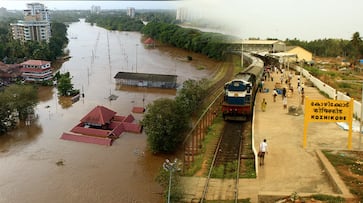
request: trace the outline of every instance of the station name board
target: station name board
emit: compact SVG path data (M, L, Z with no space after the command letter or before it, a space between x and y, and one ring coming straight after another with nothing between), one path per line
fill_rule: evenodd
M311 100L307 98L305 100L305 107L304 128L303 147L306 148L307 144L307 128L309 122L344 122L349 125L348 140L348 149L352 149L352 131L353 109L353 98L349 101L339 100Z
M305 111L305 120L311 122L349 122L352 116L352 110L351 112L352 105L350 101L334 100L310 100L306 102Z

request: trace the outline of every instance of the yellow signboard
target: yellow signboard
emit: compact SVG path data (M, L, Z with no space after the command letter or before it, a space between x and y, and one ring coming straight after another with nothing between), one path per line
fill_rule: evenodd
M307 130L308 122L345 122L349 124L348 148L351 149L352 130L353 108L353 98L349 101L337 100L310 100L307 98L305 98L305 106L304 129L304 134L303 147L306 148L306 134Z
M351 108L352 110L352 105L350 101L334 100L310 100L305 102L305 120L309 122L349 122L352 117Z

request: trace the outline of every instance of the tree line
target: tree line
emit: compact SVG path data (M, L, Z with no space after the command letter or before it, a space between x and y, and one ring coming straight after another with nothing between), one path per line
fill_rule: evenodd
M142 29L142 33L155 39L162 43L169 44L178 48L186 49L186 50L194 52L203 54L211 58L218 60L223 60L225 56L225 52L229 46L227 41L233 37L218 33L204 32L196 29L188 28L184 28L174 24L165 23L161 22L150 22Z
M124 14L94 14L87 17L86 22L95 23L99 26L109 30L130 31L138 31L145 35L156 39L158 42L170 45L190 51L203 54L211 58L218 60L223 60L225 56L225 52L229 44L224 42L233 37L218 33L204 32L196 29L184 28L177 25L178 21L169 13L165 14L159 13L141 13L132 18ZM141 20L147 20L148 22L145 26Z
M355 63L357 59L363 59L363 43L361 38L359 32L355 32L352 36L351 40L335 39L321 39L310 41L303 41L296 39L286 39L285 41L286 45L295 46L299 46L311 52L316 56L329 57L336 57L338 56L345 57Z
M143 27L144 25L142 21L138 19L129 17L125 14L95 14L91 15L86 18L86 22L92 23L96 23L98 27L102 27L109 30L128 31L140 31Z

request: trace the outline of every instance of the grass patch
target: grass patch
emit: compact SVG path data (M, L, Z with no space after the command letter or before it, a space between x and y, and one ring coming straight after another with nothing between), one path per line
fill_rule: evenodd
M235 178L236 176L237 164L239 163L236 161L232 161L234 162L230 162L225 165L222 165L215 167L211 174L211 178Z
M201 170L201 169L203 162L204 158L204 154L200 154L202 155L195 156L195 158L193 164L185 171L183 175L186 176L190 176L188 177L195 175L197 171Z
M312 198L329 203L344 203L345 201L345 199L341 197L320 194L315 194L317 195L312 195Z
M246 160L242 160L242 164L243 164L245 168L243 169L245 170L240 176L240 178L256 178L255 161L254 159L244 159Z
M354 162L354 160L353 160L346 156L347 155L343 152L339 152L335 153L332 151L328 150L324 150L322 151L324 154L328 159L334 166L341 166L352 165Z
M340 82L339 84L338 82L338 87L341 88L351 88L352 86L352 84L350 83L344 82Z
M197 67L197 70L204 70L205 68L205 67L200 65L200 66Z
M363 201L363 184L362 180L357 177L363 176L363 163L362 165L363 156L360 152L348 151L338 151L324 150L322 151L327 158L335 168L342 179L349 188L351 193L356 196L359 200Z

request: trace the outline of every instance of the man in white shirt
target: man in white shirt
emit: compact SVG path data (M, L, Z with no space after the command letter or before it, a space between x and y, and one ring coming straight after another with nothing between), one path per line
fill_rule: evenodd
M267 145L268 147L266 139L264 139L263 142L260 143L259 149L260 165L263 165L264 163L264 159L266 153L267 155Z

